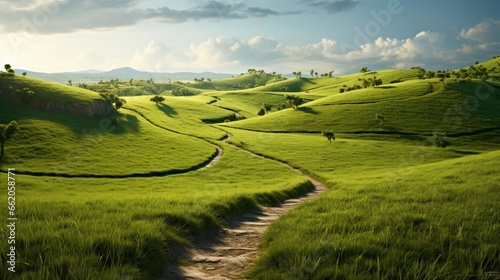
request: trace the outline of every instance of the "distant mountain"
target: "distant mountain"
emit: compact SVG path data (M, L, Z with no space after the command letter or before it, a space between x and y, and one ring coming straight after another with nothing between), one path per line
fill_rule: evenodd
M198 73L190 72L182 72L166 73L141 71L130 67L120 67L122 68L113 69L109 71L87 70L72 72L50 73L45 73L19 69L15 69L16 73L21 73L26 72L28 76L48 81L64 84L68 84L70 79L73 85L76 85L82 83L90 84L113 79L126 80L132 79L137 80L147 80L152 79L157 82L180 81L191 81L195 78L202 78L200 77L215 79L225 78L233 76L235 74L207 72Z

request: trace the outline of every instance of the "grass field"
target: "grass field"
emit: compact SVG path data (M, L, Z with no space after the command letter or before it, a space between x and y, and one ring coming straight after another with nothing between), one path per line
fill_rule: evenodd
M167 255L172 263L184 263L171 254L175 246L190 246L189 238L201 237L207 230L225 225L229 216L265 204L270 204L303 194L313 187L306 179L277 162L286 162L324 183L329 188L325 193L283 216L268 229L262 244L262 255L247 273L252 279L492 279L488 273L500 271L500 174L500 88L493 78L486 82L475 79L416 79L417 69L403 70L382 70L330 78L279 79L277 75L262 72L248 73L225 79L186 84L136 81L115 85L88 85L93 90L111 90L127 100L123 108L107 116L85 117L36 109L7 101L0 95L0 124L16 119L21 130L5 143L5 155L0 161L3 179L8 168L24 173L16 175L17 253L17 273L14 278L7 270L6 253L1 256L0 279L155 279L161 272ZM30 87L41 100L65 103L88 103L101 98L97 93L76 87L59 85L19 76L9 77L2 74L0 89ZM376 77L384 80L381 86L340 93L338 89L361 84L359 79ZM306 102L296 109L275 110L288 93L301 96ZM432 135L436 131L446 132L447 148L435 148ZM196 96L168 96L176 86L199 91ZM223 156L211 168L199 169L217 154L217 145L223 149ZM256 116L263 103L274 105L273 111L264 116ZM331 144L320 132L332 130L337 138ZM166 100L157 105L149 99L160 92ZM385 116L383 127L375 117L378 113ZM489 67L498 63L498 59L480 64ZM235 122L235 112L248 118ZM7 242L1 242L2 253L9 250ZM0 234L7 237L9 228L2 227ZM226 140L237 148L222 141L228 133L233 137ZM243 150L262 155L268 159L253 156ZM0 218L6 219L7 211L0 211Z
M223 225L228 215L244 211L261 203L275 203L287 197L299 195L311 187L305 179L277 163L255 157L225 145L224 156L216 166L207 169L182 175L162 177L111 179L40 177L17 175L17 213L20 223L17 229L18 267L18 279L53 279L55 275L62 279L152 279L161 272L162 261L173 243L188 244L186 236L200 234L204 229ZM7 267L4 255L0 267L3 279L12 279ZM2 243L2 252L7 250L7 243ZM7 234L4 226L2 235Z
M498 163L499 151L422 165L406 171L397 181L382 172L367 172L357 176L355 181L346 176L331 178L330 183L332 188L315 201L303 205L270 227L267 233L263 246L265 253L250 274L256 279L450 279L489 279L486 273L496 271L500 265L500 247L498 240L500 233L500 216L498 212L500 197L500 182Z

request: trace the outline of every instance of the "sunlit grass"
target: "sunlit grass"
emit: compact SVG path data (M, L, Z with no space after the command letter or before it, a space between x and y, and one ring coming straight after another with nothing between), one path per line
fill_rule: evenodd
M114 279L126 276L132 279L149 279L161 272L163 258L173 243L188 244L187 236L199 234L207 228L223 225L228 215L254 207L259 203L275 203L289 196L296 196L312 187L299 175L275 162L258 158L226 145L225 155L218 164L210 168L188 174L165 177L114 179L80 179L22 176L17 176L17 216L19 220L17 231L18 265L16 279L48 279L52 277L63 279ZM0 267L3 279L11 279L3 255ZM3 248L9 244L3 243ZM1 233L5 234L6 228Z

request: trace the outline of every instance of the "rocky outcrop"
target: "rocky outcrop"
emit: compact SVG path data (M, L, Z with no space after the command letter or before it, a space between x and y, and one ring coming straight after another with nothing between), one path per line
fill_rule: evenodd
M18 103L23 103L31 107L51 111L67 113L76 115L80 115L92 117L98 115L105 115L110 114L113 110L110 104L103 100L94 100L90 103L86 104L74 103L60 103L41 100L34 98L25 102L24 102L14 93L5 93L5 91L2 95L11 101Z

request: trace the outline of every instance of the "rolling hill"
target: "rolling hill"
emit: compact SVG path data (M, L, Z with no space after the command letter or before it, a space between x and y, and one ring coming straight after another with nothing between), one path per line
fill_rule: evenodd
M406 279L482 279L500 267L500 248L497 243L500 219L494 209L499 209L500 87L497 78L500 69L494 69L500 57L473 66L488 69L488 76L457 77L459 69L442 72L443 77L418 79L419 69L373 71L328 78L287 78L259 71L218 79L179 83L136 81L90 84L84 88L63 85L23 76L0 73L0 125L15 119L21 129L5 143L5 156L0 159L0 174L5 175L8 168L15 168L19 219L17 242L19 250L18 279L80 279L157 279L164 268L164 259L172 266L190 265L181 253L195 239L202 239L228 225L232 215L246 213L262 204L275 204L287 198L301 195L312 189L310 181L279 162L285 162L325 184L329 190L282 217L269 228L262 243L263 252L248 275L256 279L371 279L375 278ZM71 106L91 106L96 103L106 104L108 111L88 115L60 108ZM113 108L99 93L115 93L127 102L119 109ZM304 99L298 108L282 108L288 94ZM438 149L433 142L434 132L444 133L448 146ZM195 96L173 96L172 91L178 88L195 91ZM2 256L0 279L11 279ZM376 78L384 82L380 85L363 87L363 81ZM320 134L323 130L335 132L336 140L330 142ZM256 114L265 102L273 109L262 117ZM166 99L156 104L150 100L153 94L160 94ZM115 70L114 75L131 74L132 68ZM5 226L0 234L9 235ZM5 241L1 248L7 250Z

